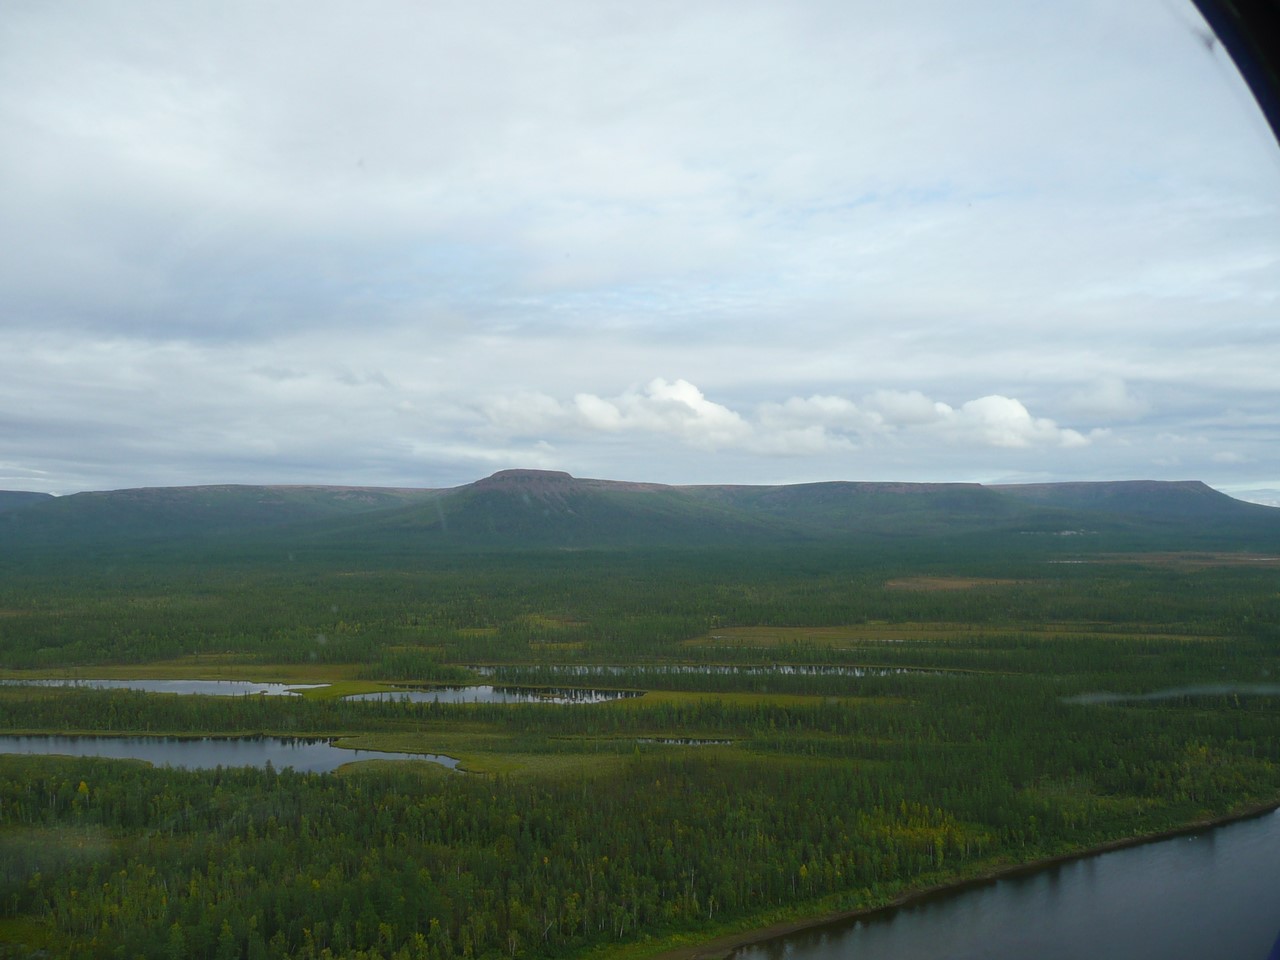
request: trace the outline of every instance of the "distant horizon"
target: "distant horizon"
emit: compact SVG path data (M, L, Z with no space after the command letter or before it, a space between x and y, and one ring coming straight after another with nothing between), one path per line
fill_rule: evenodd
M351 17L343 4L185 6L130 0L108 5L13 4L0 23L0 191L0 318L0 487L52 493L228 482L455 487L496 469L524 466L682 484L859 481L1021 483L1196 477L1225 493L1280 502L1280 318L1280 166L1275 139L1237 68L1191 3L1166 0L875 4L729 2L644 5L608 0L452 5L386 0L377 17Z
M258 482L228 481L175 484L144 484L132 486L79 490L64 493L3 487L0 492L44 494L56 498L86 493L110 493L134 490L185 489L228 487L357 489L416 491L449 490L467 486L501 473L518 472L564 474L575 480L595 480L607 482L645 484L674 487L743 486L755 487L788 486L827 483L902 484L907 485L975 485L984 487L1041 485L1046 484L1093 484L1147 482L1175 484L1182 483L1202 483L1209 488L1241 501L1280 508L1280 489L1262 489L1233 491L1197 478L1120 477L1101 480L1050 480L985 482L966 480L921 480L911 479L869 480L853 477L847 477L775 483L750 483L738 481L671 483L635 477L611 477L578 475L569 471L529 467L506 467L461 483L416 485L408 484L366 484L314 482ZM1252 492L1255 496L1240 495Z

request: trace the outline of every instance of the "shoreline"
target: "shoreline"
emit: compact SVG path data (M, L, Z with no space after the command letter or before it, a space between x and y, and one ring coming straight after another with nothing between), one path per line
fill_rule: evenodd
M1191 834L1267 815L1280 809L1280 799L1248 807L1231 814L1206 818L1151 833L1122 838L1076 851L988 869L974 875L905 891L882 905L829 912L802 919L785 921L719 936L696 944L670 948L649 956L646 960L726 960L734 951L807 930L888 913L937 897L957 893L1008 878L1036 873L1053 866Z

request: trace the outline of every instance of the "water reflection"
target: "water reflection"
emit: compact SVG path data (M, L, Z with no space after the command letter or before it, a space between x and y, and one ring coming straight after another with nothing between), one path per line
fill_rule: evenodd
M1043 960L1206 960L1210 958L1265 958L1280 925L1280 814L1273 814L1182 837L1061 864L1039 872L935 897L882 915L806 931L734 952L733 960L902 960L924 957L952 960L994 960L1033 957Z
M573 664L540 664L536 665L474 665L467 668L482 676L501 676L508 674L584 677L593 676L654 675L658 676L687 675L761 677L780 676L884 677L908 674L941 675L941 671L921 668L781 664L759 665L709 664L595 665Z
M155 693L167 693L189 695L232 696L256 695L269 696L284 696L297 695L296 691L321 688L329 684L310 684L224 680L158 679L101 679L58 678L54 679L0 679L0 685L14 686L64 687L108 690L116 689Z
M464 686L444 686L416 689L406 689L354 695L344 698L348 700L372 700L421 703L474 703L497 704L525 703L588 704L642 696L642 691L605 690L582 688L557 688L476 685Z
M0 735L0 753L99 757L143 760L156 765L185 769L212 769L218 767L250 766L264 768L269 761L276 769L291 768L300 772L330 772L347 763L369 760L422 760L454 768L459 761L449 757L431 754L412 754L350 749L335 746L333 741L320 739L262 737L246 738L209 738L64 736L45 735L27 736Z

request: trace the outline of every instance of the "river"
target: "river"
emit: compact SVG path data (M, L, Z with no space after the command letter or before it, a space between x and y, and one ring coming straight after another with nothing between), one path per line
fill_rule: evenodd
M1200 832L1084 858L934 897L872 917L814 928L737 950L734 960L1023 960L1265 960L1280 930L1280 813L1273 813Z

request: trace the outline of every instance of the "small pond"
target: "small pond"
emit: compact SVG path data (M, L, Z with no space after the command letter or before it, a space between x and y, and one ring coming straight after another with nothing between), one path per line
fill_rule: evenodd
M608 690L581 688L554 688L478 685L465 686L444 686L425 688L407 688L400 690L354 695L344 698L348 700L370 700L423 703L474 703L497 704L526 703L575 704L599 703L641 696L642 691Z
M189 695L234 696L258 695L267 696L285 696L296 695L296 691L323 687L329 684L303 684L230 680L152 679L100 679L59 678L55 679L0 679L0 685L18 686L65 687L109 690L118 689L154 693L165 693Z
M242 738L195 738L120 736L0 735L0 753L39 755L84 756L143 760L156 765L187 769L212 769L218 767L265 767L269 761L276 769L291 768L300 772L330 772L347 763L368 760L422 760L453 768L459 763L451 757L429 754L413 754L351 749L335 746L332 740L264 737Z

